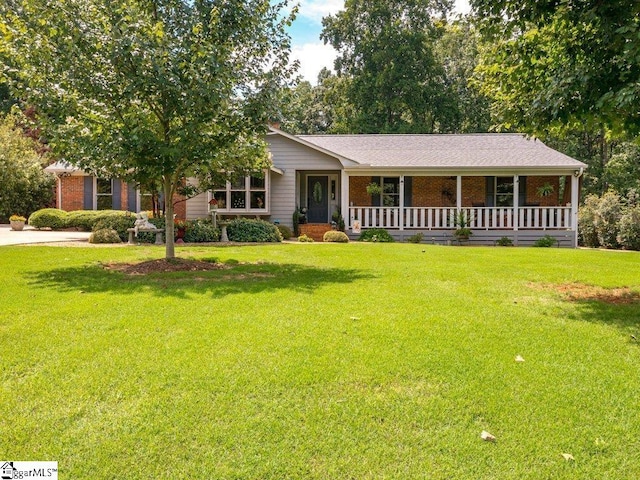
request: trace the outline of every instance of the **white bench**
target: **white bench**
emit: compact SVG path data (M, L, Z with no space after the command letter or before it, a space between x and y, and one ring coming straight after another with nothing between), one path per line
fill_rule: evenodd
M164 229L144 229L140 228L137 233L155 233L155 244L160 245L164 244L163 237ZM127 228L128 236L128 244L133 245L135 244L134 237L136 230L135 228Z

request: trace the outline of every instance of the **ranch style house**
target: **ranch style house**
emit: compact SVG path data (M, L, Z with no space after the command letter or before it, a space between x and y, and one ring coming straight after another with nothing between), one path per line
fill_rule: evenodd
M271 126L266 137L272 160L272 167L259 175L243 177L176 204L177 218L189 219L210 217L214 209L220 217L244 216L263 219L292 227L294 211L302 211L307 221L301 228L311 236L318 237L331 228L332 215L337 211L343 216L347 233L354 239L363 229L384 228L399 241L420 232L427 243L450 243L462 214L473 234L468 243L493 245L499 238L508 237L517 245L529 245L545 235L553 236L561 246L573 247L577 246L577 224L580 181L586 165L545 145L540 141L515 133L395 135L292 135ZM150 195L118 179L95 178L74 167L58 162L46 168L58 177L57 207L66 210L93 209L150 210Z

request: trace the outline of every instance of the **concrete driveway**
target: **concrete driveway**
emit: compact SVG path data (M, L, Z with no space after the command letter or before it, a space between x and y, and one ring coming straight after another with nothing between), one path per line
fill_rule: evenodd
M43 243L79 241L87 241L91 232L57 231L37 230L26 225L23 231L14 231L10 229L10 225L0 225L0 246L7 245L17 245L24 244Z

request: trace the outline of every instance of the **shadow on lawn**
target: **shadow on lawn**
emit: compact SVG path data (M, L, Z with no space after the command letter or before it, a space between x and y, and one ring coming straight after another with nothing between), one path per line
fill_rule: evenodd
M640 347L640 303L634 302L622 304L613 304L597 300L590 299L584 300L572 301L579 306L570 316L577 320L603 324L617 328L624 334L629 336L630 341L637 342Z
M285 289L300 292L312 292L322 285L350 283L361 279L374 278L372 275L355 269L323 268L293 264L240 264L232 260L227 262L228 267L222 270L157 273L146 275L127 275L117 271L109 270L100 265L89 265L81 267L73 267L27 273L26 277L32 286L40 288L49 288L61 292L133 294L143 291L152 293L159 296L185 297L189 294L200 294L211 293L214 297L219 297L241 293L259 293L265 291Z

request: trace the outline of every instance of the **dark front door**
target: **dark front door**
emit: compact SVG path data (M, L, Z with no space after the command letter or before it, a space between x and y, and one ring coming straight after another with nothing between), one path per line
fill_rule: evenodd
M328 208L329 204L328 191L328 176L309 176L307 179L307 218L309 223L328 223Z

